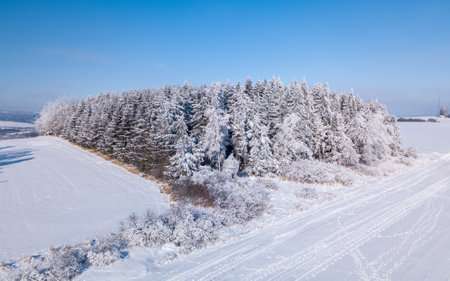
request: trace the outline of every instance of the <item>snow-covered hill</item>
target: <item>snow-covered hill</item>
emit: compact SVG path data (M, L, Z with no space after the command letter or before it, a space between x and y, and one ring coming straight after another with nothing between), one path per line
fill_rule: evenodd
M132 174L120 167L97 156L55 137L40 137L36 138L7 140L0 141L0 261L11 260L45 251L50 247L83 242L118 230L120 221L129 216L132 212L141 213L149 208L159 214L168 208L168 198L159 192L159 187L137 175Z

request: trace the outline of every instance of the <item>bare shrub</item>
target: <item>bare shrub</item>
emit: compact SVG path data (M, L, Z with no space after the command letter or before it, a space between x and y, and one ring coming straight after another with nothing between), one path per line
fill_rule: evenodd
M416 149L412 147L408 147L404 153L405 158L406 157L408 157L412 158L417 159L418 155L418 154Z
M210 207L214 206L215 201L207 186L199 183L193 182L190 178L186 178L172 184L170 190L171 188L171 194L174 200L183 204L190 203L197 206Z
M149 171L148 174L149 175L157 179L164 179L165 177L165 173L164 175L166 163L163 163L161 164L153 166Z
M317 199L318 197L316 190L313 189L309 187L308 187L301 189L297 194L298 197L305 199Z

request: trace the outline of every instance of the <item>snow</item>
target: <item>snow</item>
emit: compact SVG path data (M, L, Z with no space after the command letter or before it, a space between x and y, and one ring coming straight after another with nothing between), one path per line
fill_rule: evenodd
M34 127L34 124L30 123L22 122L8 121L0 120L0 129L13 128L30 128Z
M428 153L434 152L445 153L450 152L449 131L450 133L450 118L442 118L432 117L438 120L438 122L398 122L403 136L403 143L404 147L415 147L419 152Z
M175 245L167 244L160 248L132 248L125 259L104 267L91 267L75 280L342 280L447 280L450 276L449 264L450 226L450 146L450 120L440 118L440 123L400 123L405 147L414 145L421 153L419 159L410 167L401 169L393 162L383 164L384 169L397 171L390 176L374 178L353 175L353 186L306 184L287 182L277 178L251 178L256 181L266 181L271 205L266 214L244 226L231 229L215 244L187 255L181 255ZM157 186L113 164L59 139L50 136L31 139L0 141L0 260L12 259L47 250L51 245L74 244L117 230L119 221L133 212L142 213L148 208L159 214L168 209L168 198L160 193Z
M106 267L89 269L76 280L312 280L447 280L450 276L449 264L450 226L450 156L449 145L444 142L450 138L449 121L441 119L441 123L400 123L405 146L415 146L422 154L413 166L401 170L390 176L376 179L361 178L353 187L313 185L306 185L266 179L274 184L271 194L271 211L264 218L249 225L248 233L177 259L173 262L161 263L159 259L165 253L175 253L174 247L167 246L161 249L136 248L131 250L126 259ZM310 208L300 213L301 206Z
M11 260L46 251L52 246L80 243L118 230L120 221L126 218L133 212L139 214L149 209L157 214L165 211L169 208L168 197L160 193L158 185L151 182L93 154L55 137L39 137L35 138L0 141L0 214L0 261Z

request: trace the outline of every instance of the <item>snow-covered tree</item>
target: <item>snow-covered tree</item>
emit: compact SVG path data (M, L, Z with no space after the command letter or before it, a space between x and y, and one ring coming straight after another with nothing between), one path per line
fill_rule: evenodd
M291 113L286 117L282 123L278 125L278 131L274 138L273 150L275 157L280 164L288 164L299 159L307 159L311 157L312 153L307 144L301 129L302 129L301 124L302 121L299 115L295 113Z
M226 148L229 142L229 132L228 127L229 121L229 117L224 109L223 93L219 84L211 84L210 99L204 111L205 116L208 120L205 126L200 140L200 144L211 165L221 171L221 166L226 156Z
M248 105L248 97L245 93L245 89L239 84L238 84L235 91L233 91L228 102L229 106L230 126L231 137L234 150L235 157L239 163L240 168L244 170L247 164L248 159L249 147L249 142L247 134L248 126L248 116L249 112Z
M86 147L95 149L109 156L134 166L144 173L161 176L176 180L180 177L188 177L206 166L221 171L231 169L233 175L239 171L257 175L273 173L283 174L280 169L298 161L317 160L351 166L359 163L372 165L389 157L402 155L400 134L395 118L388 113L385 107L376 101L365 103L351 91L347 94L330 93L328 85L318 84L311 88L307 87L305 79L299 84L295 80L288 86L284 86L280 79L260 80L254 83L249 77L244 84L218 83L196 87L185 83L181 86L167 86L157 89L138 90L117 94L108 93L83 99L78 102L60 99L47 105L36 122L36 127L40 134L58 135Z
M277 163L273 156L272 145L268 135L268 130L267 126L262 123L256 114L249 122L249 128L248 132L249 144L250 149L248 162L247 171L248 172L255 175L263 175L274 172L277 168Z

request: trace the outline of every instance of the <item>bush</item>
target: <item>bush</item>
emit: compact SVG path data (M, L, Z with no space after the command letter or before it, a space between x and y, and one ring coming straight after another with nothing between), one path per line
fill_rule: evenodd
M63 280L70 280L81 273L86 266L87 258L87 250L82 247L63 247L65 248L57 249L51 248L45 255L27 258L22 260L18 267L14 268L9 277L12 280L40 280L44 281Z
M53 248L44 255L27 258L11 264L2 265L8 276L7 280L70 280L81 273L90 266L101 266L109 264L123 258L123 250L130 247L159 247L165 245L174 244L180 253L188 253L218 239L225 226L245 223L250 220L261 215L267 207L267 195L260 181L254 181L248 178L241 178L208 168L204 168L194 174L192 178L180 180L174 189L175 196L186 197L184 204L172 208L164 215L156 216L150 213L141 218L133 214L123 223L119 233L106 236L98 240L92 240L84 244L80 244L73 247ZM216 208L201 208L194 206L189 202L206 202Z
M224 225L241 224L253 218L260 216L267 207L267 194L264 190L261 184L248 178L242 177L238 177L232 178L232 176L222 172L208 168L201 168L198 172L194 173L191 179L194 183L199 184L206 187L216 206L220 208L214 211L215 215Z
M352 178L350 172L345 168L336 164L330 163L324 163L319 161L309 160L299 160L290 165L286 165L280 169L280 175L285 178L289 180L297 181L306 183L329 184L334 184L338 183L348 185L352 183Z
M206 185L201 184L194 182L189 178L184 178L176 182L171 185L171 194L173 199L179 203L183 204L190 203L197 206L210 207L214 206L215 201L212 194L210 194L210 191Z
M95 266L102 266L110 264L120 259L122 256L121 250L124 248L125 244L121 238L113 234L98 240L92 240L88 248L87 255L87 264Z
M261 215L267 207L267 195L259 182L255 182L248 178L240 178L208 168L202 168L191 177L182 179L172 186L172 194L177 200L181 200L182 205L172 208L166 215L156 216L149 213L143 219L133 215L123 223L120 237L126 242L128 247L146 247L161 246L172 242L183 252L188 252L201 247L217 239L219 231L225 226L246 222ZM191 204L214 206L215 208L209 210L196 207Z
M412 147L408 147L406 151L405 150L404 155L405 157L417 159L418 155L418 154L416 149Z

